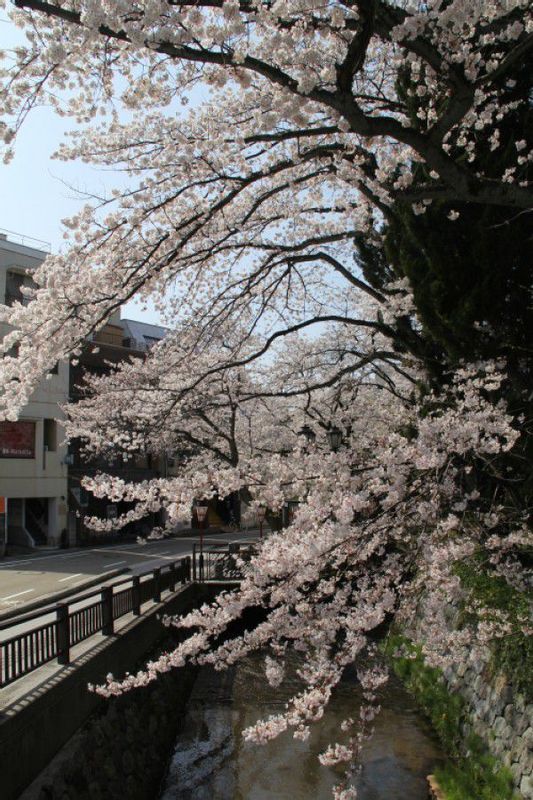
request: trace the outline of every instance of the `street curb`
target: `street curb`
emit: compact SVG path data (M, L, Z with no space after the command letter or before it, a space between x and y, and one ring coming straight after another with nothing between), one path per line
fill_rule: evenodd
M8 611L0 612L0 622L28 613L41 607L46 607L54 603L73 595L78 594L91 587L99 583L104 582L130 571L130 567L122 567L122 568L110 571L97 576L90 580L71 589L66 589L54 594L48 595L32 602L17 607Z

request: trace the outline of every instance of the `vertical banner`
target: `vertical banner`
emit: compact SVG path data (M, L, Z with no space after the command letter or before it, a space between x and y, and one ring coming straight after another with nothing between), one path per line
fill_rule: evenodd
M6 554L7 546L7 498L0 496L0 558Z

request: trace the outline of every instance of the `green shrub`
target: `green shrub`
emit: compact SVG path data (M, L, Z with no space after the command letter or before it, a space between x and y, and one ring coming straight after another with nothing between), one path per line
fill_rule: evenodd
M391 662L394 670L430 720L450 760L435 772L438 781L445 794L446 800L518 800L513 792L512 777L509 771L501 766L489 752L480 737L472 734L465 740L462 735L463 724L467 719L465 704L461 697L448 691L441 671L425 664L421 648L405 637L397 634L389 636L384 645L384 651Z
M521 629L521 622L530 618L531 597L510 587L503 578L488 574L477 561L457 564L454 570L459 577L464 588L469 594L468 602L463 603L462 617L463 623L475 623L479 617L479 612L475 610L472 601L482 607L484 615L490 617L491 610L507 613L512 627L512 632L504 637L495 639L492 644L492 656L489 666L492 673L504 672L517 691L522 692L529 701L533 695L533 637L525 635Z
M455 764L450 762L435 770L437 781L445 794L446 800L511 800L516 797L513 791L512 777L509 771L497 763L496 759L478 746L475 750ZM480 743L478 737L473 737L473 742Z

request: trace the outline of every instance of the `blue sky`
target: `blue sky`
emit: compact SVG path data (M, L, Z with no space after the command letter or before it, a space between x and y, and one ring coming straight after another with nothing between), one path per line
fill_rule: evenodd
M73 128L72 120L57 117L50 109L42 107L35 110L27 120L17 140L14 159L8 166L0 162L0 230L38 239L49 244L53 251L59 250L64 243L61 220L72 215L84 202L75 192L103 193L122 180L112 174L82 163L67 163L50 158L65 132ZM0 12L0 50L7 51L21 41L21 34L6 17L5 13ZM143 312L132 302L123 309L123 316L154 322L159 322L156 312L151 311Z

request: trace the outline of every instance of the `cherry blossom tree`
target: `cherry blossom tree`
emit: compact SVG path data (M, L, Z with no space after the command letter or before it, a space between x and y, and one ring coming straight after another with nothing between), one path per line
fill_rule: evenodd
M528 539L528 500L512 488L523 478L531 435L526 387L532 358L522 337L513 341L513 352L478 345L498 338L494 320L513 322L504 298L525 280L524 264L513 265L494 298L503 315L471 314L459 340L476 342L469 355L447 346L450 325L428 288L423 259L432 264L428 232L414 222L425 216L445 228L451 241L468 213L509 231L531 214L532 121L526 81L533 48L533 20L529 0L359 0L319 3L314 0L141 0L135 3L101 0L14 0L9 11L28 41L7 58L1 76L2 132L7 160L34 105L46 102L79 124L56 156L120 170L130 178L127 187L96 199L65 223L65 250L49 257L36 273L30 303L0 310L14 330L3 340L1 413L13 420L42 376L60 359L76 353L112 312L133 297L152 298L172 331L142 362L119 366L107 379L89 379L86 398L69 410L69 434L82 437L92 452L183 451L181 476L130 487L104 475L91 482L92 491L135 502L136 515L164 505L173 519L189 511L191 499L238 491L275 514L289 498L302 500L290 529L272 535L248 568L241 590L175 623L195 630L178 649L124 682L110 679L104 693L119 693L189 659L226 666L252 649L267 649L266 676L273 686L282 679L284 657L293 647L304 654L303 689L280 716L257 724L247 735L264 742L286 728L305 738L309 723L318 720L345 666L375 651L368 634L412 616L423 588L431 587L433 631L425 645L434 664L509 632L510 619L473 626L450 642L443 621L445 607L460 588L453 564L474 556L521 590L525 586L523 551ZM360 678L368 699L360 720L346 719L339 743L322 756L326 763L352 760L372 719L383 674L379 666L361 667ZM255 631L220 644L219 636L250 604L268 608L267 618ZM325 434L333 425L343 431L343 445L332 453ZM348 778L336 791L339 799L356 796ZM298 434L305 422L317 434L313 443ZM461 258L468 263L467 237L461 227ZM422 254L416 272L401 265Z
M79 158L129 171L132 185L88 207L66 224L73 232L66 253L50 258L36 277L42 288L30 312L10 312L20 332L20 359L5 394L7 408L24 398L45 367L74 349L113 310L135 294L162 293L174 285L173 322L185 312L206 330L231 314L251 310L251 325L258 317L306 319L329 304L338 277L362 292L373 291L359 277L353 262L353 239L362 232L379 241L380 227L399 198L419 214L433 202L445 202L453 219L455 203L504 207L512 214L527 213L532 201L526 174L531 145L523 138L505 143L514 152L504 171L480 169L475 157L489 134L496 144L504 120L516 110L513 83L532 52L531 13L527 1L390 2L314 3L144 2L137 4L16 0L14 18L28 33L28 45L17 50L3 75L3 137L9 147L34 104L44 102L90 126L59 148L58 158ZM421 163L427 169L422 180L414 178ZM410 80L398 85L406 68ZM179 110L193 100L189 114ZM195 104L201 86L209 87Z

